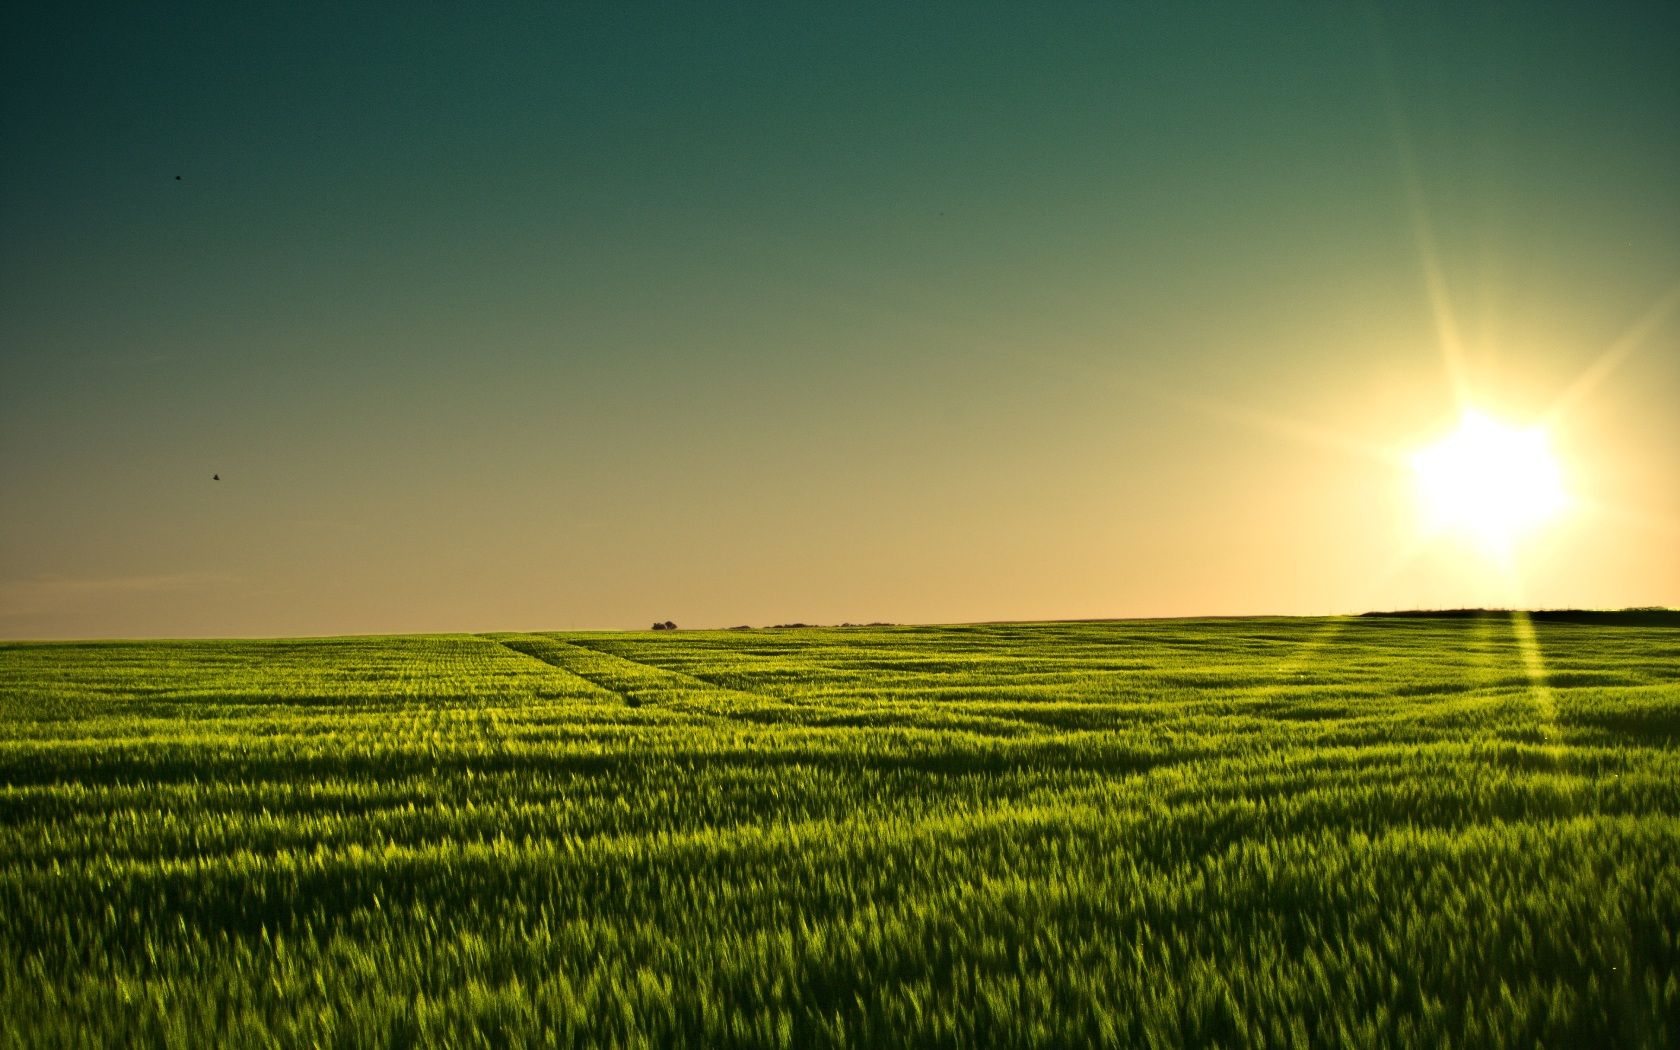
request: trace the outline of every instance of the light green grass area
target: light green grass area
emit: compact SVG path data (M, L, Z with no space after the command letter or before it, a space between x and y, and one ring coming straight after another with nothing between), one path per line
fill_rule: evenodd
M1680 628L1525 621L1494 616L1453 619L1269 619L949 627L0 645L0 1029L7 1045L1182 1046L1680 1046Z

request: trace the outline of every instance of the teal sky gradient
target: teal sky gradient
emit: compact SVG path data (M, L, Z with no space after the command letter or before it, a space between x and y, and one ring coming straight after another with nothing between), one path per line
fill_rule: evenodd
M1680 17L1674 5L1065 5L678 5L40 5L8 15L0 49L0 637L281 634L756 623L1336 612L1395 606L1680 604L1680 314L1659 307L1680 283ZM1578 509L1518 552L1515 584L1461 544L1419 544L1405 471L1358 450L1415 448L1456 414L1425 273L1439 273L1475 402L1518 422L1537 419L1643 317L1647 325L1552 430Z

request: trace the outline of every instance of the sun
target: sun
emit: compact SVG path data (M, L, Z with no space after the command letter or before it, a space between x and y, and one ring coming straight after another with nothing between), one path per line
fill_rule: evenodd
M1567 502L1559 470L1543 428L1515 428L1475 411L1466 411L1455 431L1415 454L1411 460L1424 513L1432 530L1458 528L1500 547L1556 515Z

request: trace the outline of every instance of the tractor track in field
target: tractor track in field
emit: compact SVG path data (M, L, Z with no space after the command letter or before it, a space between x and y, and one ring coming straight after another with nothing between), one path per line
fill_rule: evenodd
M587 645L543 635L501 635L490 637L504 648L556 668L620 699L629 706L664 705L715 707L719 702L732 706L748 705L755 707L780 701L755 693L723 687L696 677L627 658Z
M538 636L500 635L496 636L482 636L501 648L578 680L595 689L608 694L613 699L623 702L629 700L624 694L569 666L565 660L550 651L560 643Z

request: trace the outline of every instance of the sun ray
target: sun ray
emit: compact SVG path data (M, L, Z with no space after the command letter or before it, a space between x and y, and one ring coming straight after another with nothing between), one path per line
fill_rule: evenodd
M1543 652L1528 608L1522 579L1514 560L1504 557L1495 559L1505 578L1512 598L1510 617L1512 635L1521 663L1521 669L1529 684L1528 694L1537 719L1535 728L1541 739L1541 745L1554 768L1562 764L1563 752L1558 740L1557 707Z
M1413 235L1436 329L1437 339L1448 384L1456 404L1462 408L1471 402L1470 385L1462 340L1452 307L1444 273L1421 186L1408 158L1406 176L1408 204Z
M1034 368L1056 367L1064 371L1071 382L1106 385L1117 393L1140 398L1223 422L1235 424L1256 432L1283 438L1299 444L1342 454L1400 470L1406 469L1409 462L1408 454L1403 448L1361 440L1327 426L1206 396L1183 393L1146 377L1135 374L1123 378L1094 367L1084 367L1065 359L1034 358ZM1023 360L1022 356L1001 351L990 351L995 359L1013 362Z
M1530 693L1542 723L1539 731L1549 739L1555 734L1556 707L1543 656L1529 611L1523 608L1513 608L1511 615L1512 632L1522 661L1522 669L1530 684Z
M1529 693L1537 716L1536 728L1541 738L1540 747L1550 766L1558 792L1556 810L1560 815L1576 811L1579 786L1567 773L1566 762L1568 755L1559 730L1558 709L1536 630L1529 612L1524 608L1514 608L1510 618L1513 635L1523 663L1523 669L1530 685Z
M1396 81L1380 15L1374 7L1368 10L1376 69L1390 131L1397 154L1412 234L1436 330L1438 345L1448 384L1456 405L1462 409L1470 403L1470 386L1461 333L1453 308L1433 224L1431 220L1410 130Z
M1361 441L1328 427L1273 413L1269 413L1200 396L1191 396L1141 384L1132 384L1131 389L1158 402L1313 447L1337 452L1392 467L1403 468L1407 462L1405 454L1397 448Z
M1554 401L1543 416L1543 424L1554 424L1576 408L1587 396L1630 357L1645 345L1650 338L1680 307L1680 282L1676 282L1594 360Z

